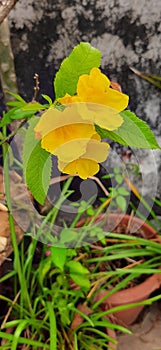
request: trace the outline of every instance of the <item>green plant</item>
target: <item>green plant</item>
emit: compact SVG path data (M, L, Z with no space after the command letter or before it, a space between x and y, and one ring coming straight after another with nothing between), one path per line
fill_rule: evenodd
M99 103L96 107L94 101L83 101L83 109L79 102L69 107L77 114L79 125L86 134L86 142L83 143L81 134L80 139L83 150L81 154L76 154L65 161L66 154L55 151L58 161L59 170L68 175L58 177L57 181L66 180L60 196L53 207L42 220L38 228L33 221L29 234L29 242L27 250L23 239L19 248L17 245L10 190L9 161L13 163L21 177L23 172L27 186L36 201L43 205L50 186L52 162L52 150L48 138L46 143L46 137L52 130L49 122L49 127L42 136L43 131L48 125L42 123L42 130L38 130L45 115L52 117L59 115L61 119L69 110L62 98L68 98L70 102L80 97L78 85L79 78L84 79L84 75L92 77L92 85L94 80L91 74L96 74L102 85L104 80L109 85L108 79L99 70L101 53L86 43L81 43L62 64L54 82L56 100L52 101L49 96L43 95L46 104L41 104L35 100L38 86L37 75L34 99L28 103L19 95L11 93L16 100L8 103L11 108L8 112L3 114L0 124L2 130L0 144L3 148L4 170L4 178L6 197L6 202L9 212L9 222L14 255L13 270L3 276L0 282L4 282L11 278L14 286L13 296L9 297L1 295L0 299L8 303L10 308L3 321L1 327L0 337L5 341L0 348L13 350L21 348L22 343L28 349L68 349L73 350L82 349L108 348L108 342L113 340L103 331L107 328L131 333L127 329L112 323L109 318L110 314L124 308L133 307L137 304L102 311L100 307L102 300L95 301L93 297L97 292L114 285L113 289L109 295L127 285L134 277L138 277L143 273L148 275L157 272L160 265L160 244L136 237L103 231L101 223L95 224L96 219L111 201L124 212L126 206L125 199L128 193L122 185L124 178L118 167L110 176L114 176L116 183L116 188L105 189L107 197L104 203L98 208L94 208L90 202L84 201L71 204L79 209L73 221L68 227L63 220L60 235L53 236L53 228L62 205L71 193L69 187L73 177L70 175L81 175L83 179L87 178L88 172L92 170L91 180L96 177L92 176L99 170L100 154L95 159L92 152L96 145L107 155L108 146L100 140L107 137L123 145L140 148L155 149L160 148L148 126L131 112L122 106L112 110L108 110ZM18 133L22 134L25 139L23 149L23 163L11 156L11 150L7 143ZM108 262L113 261L135 259L143 255L149 259L127 270L117 267L113 270ZM82 213L92 216L79 231L78 235L77 225ZM20 121L19 128L7 136L7 125L16 120ZM77 312L82 318L81 324L71 330L71 324ZM80 303L84 306L88 305L91 311L89 315L76 308ZM40 236L52 245L45 247L38 243ZM87 173L83 172L85 165L89 165L87 156L90 152L92 159ZM146 305L161 297L157 296L137 305ZM71 173L71 162L79 168L76 174ZM111 112L115 122L106 129L107 119L110 125ZM69 127L73 127L73 134L78 131L72 119ZM123 105L127 105L128 97L122 93ZM106 86L110 94L117 94L110 86ZM102 263L109 267L104 272L100 268ZM100 241L97 245L88 245L96 239ZM57 130L65 126L58 123ZM38 120L37 113L43 114ZM87 122L82 118L87 115ZM78 248L71 249L71 244ZM101 123L97 117L101 115ZM108 239L109 246L105 247ZM72 147L72 154L76 150ZM48 222L48 231L45 227Z
M129 196L129 192L127 190L124 185L124 175L123 175L121 170L119 167L115 167L113 170L113 174L104 175L102 178L103 179L113 178L114 179L116 184L115 187L109 187L108 189L109 193L108 197L112 199L111 200L110 205L112 205L119 209L123 212L127 212L126 211L127 204L126 197ZM101 198L102 203L106 202L107 199L103 198Z

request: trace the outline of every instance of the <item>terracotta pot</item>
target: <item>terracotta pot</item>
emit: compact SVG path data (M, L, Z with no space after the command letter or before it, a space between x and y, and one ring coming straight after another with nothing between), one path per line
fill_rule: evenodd
M69 338L71 334L71 333L74 329L78 327L82 324L84 320L82 316L78 313L76 312L74 315L73 321L72 321L69 332L68 333ZM86 315L91 315L93 312L93 310L89 308L86 304L79 304L77 307L77 309ZM114 330L106 328L106 331L109 337L114 339L116 342L116 334ZM111 350L117 350L117 345L116 345L111 342L109 342L108 345L109 346ZM108 321L110 321L110 317L106 317ZM72 338L72 344L74 344L74 340Z
M144 282L143 282L136 286L121 290L108 297L102 303L102 308L105 310L115 307L139 302L144 301L149 297L151 293L160 288L161 284L161 273L157 273L147 278ZM143 235L146 239L154 239L160 243L161 243L161 238L151 226L144 222L140 219L135 217L132 218L128 215L112 214L107 215L107 220L103 226L106 231L112 232L117 226L124 227L128 226L128 232L135 233L140 228ZM112 315L115 322L121 325L131 325L136 319L144 307L145 306L138 306L126 310L117 312ZM109 291L101 291L96 295L95 300L99 300L109 293ZM101 220L106 218L106 214L103 214L98 217L97 222ZM83 220L81 220L76 227L80 227L83 223Z
M138 302L145 301L150 295L153 292L161 286L161 273L153 275L149 277L143 282L136 286L128 288L124 290L121 290L108 297L101 305L106 309ZM140 228L143 235L146 239L154 239L161 243L161 238L151 226L144 222L140 219L135 217L131 218L129 215L125 215L109 214L107 221L107 229L109 230L115 226L120 226L127 227L130 221L129 230L130 232L134 233ZM131 325L136 319L144 307L145 306L136 306L138 307L131 308L123 311L117 312L113 314L115 319L117 319L117 323L127 325ZM109 293L105 291L99 292L96 298L99 299L103 297Z
M149 297L151 293L160 288L161 284L161 273L157 273L147 278L144 282L143 282L136 286L121 290L108 297L104 300L100 306L104 310L108 310L108 309L133 303L144 301ZM151 226L144 222L140 219L135 217L131 218L129 215L113 214L105 215L107 214L102 214L96 219L97 224L103 220L103 229L110 232L114 232L115 228L119 226L125 228L120 232L124 233L124 229L128 227L128 232L135 233L140 227L143 237L146 239L153 239L161 244L161 238ZM144 307L144 305L135 307L108 315L108 318L111 322L125 326L131 325L137 318ZM103 291L97 293L95 297L95 301L97 301L109 294L109 290ZM109 329L105 329L109 336L116 340L116 333ZM117 346L110 342L109 341L108 345L111 350L117 350ZM84 218L77 223L77 227L80 227L84 224L85 220ZM89 217L89 222L91 219Z

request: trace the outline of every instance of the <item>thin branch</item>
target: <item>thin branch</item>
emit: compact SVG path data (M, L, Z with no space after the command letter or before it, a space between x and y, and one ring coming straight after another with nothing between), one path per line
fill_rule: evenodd
M15 5L18 0L0 0L0 25L8 15L11 10Z
M36 72L34 75L35 82L34 93L34 95L32 101L33 102L35 102L39 91L40 90L39 85L39 76Z
M101 179L99 179L95 176L89 176L89 179L91 179L95 181L100 187L108 198L109 194L109 193L103 184L100 180Z
M9 308L7 313L1 325L0 329L2 330L4 328L8 318L9 318L10 315L13 307L14 305L17 301L20 295L20 290L16 295L10 307Z
M52 179L51 178L50 185L56 184L55 183L63 181L73 176L73 177L77 177L78 175L76 174L74 175L69 175L59 176ZM101 181L95 176L89 176L89 179L91 179L95 181L100 187L108 198L109 193Z
M22 127L23 127L24 124L25 126L26 121L27 123L26 119L24 120L20 123L19 124L17 128L15 129L14 130L11 134L10 134L5 138L1 140L3 141L0 141L0 146L7 142L8 141L17 134L18 130Z

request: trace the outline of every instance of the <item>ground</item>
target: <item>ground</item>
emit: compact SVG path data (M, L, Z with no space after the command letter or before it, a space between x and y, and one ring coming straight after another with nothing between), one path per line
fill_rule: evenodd
M155 303L149 307L145 308L140 318L140 320L130 327L130 328L134 335L130 335L122 334L118 336L118 350L161 350L161 302L157 302Z

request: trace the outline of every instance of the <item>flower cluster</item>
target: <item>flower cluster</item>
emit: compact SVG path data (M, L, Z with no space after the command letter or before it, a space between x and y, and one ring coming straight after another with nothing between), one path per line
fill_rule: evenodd
M64 106L62 109L50 107L48 111L43 114L35 128L36 138L41 140L41 147L58 158L58 167L61 172L73 175L78 174L82 179L86 179L99 171L99 163L105 161L108 155L109 146L108 143L102 142L100 137L96 131L95 125L107 130L115 130L123 124L123 120L119 113L127 107L128 103L128 96L110 87L110 80L97 68L93 68L89 74L84 74L80 76L77 85L77 94L71 97L68 93L57 101Z

